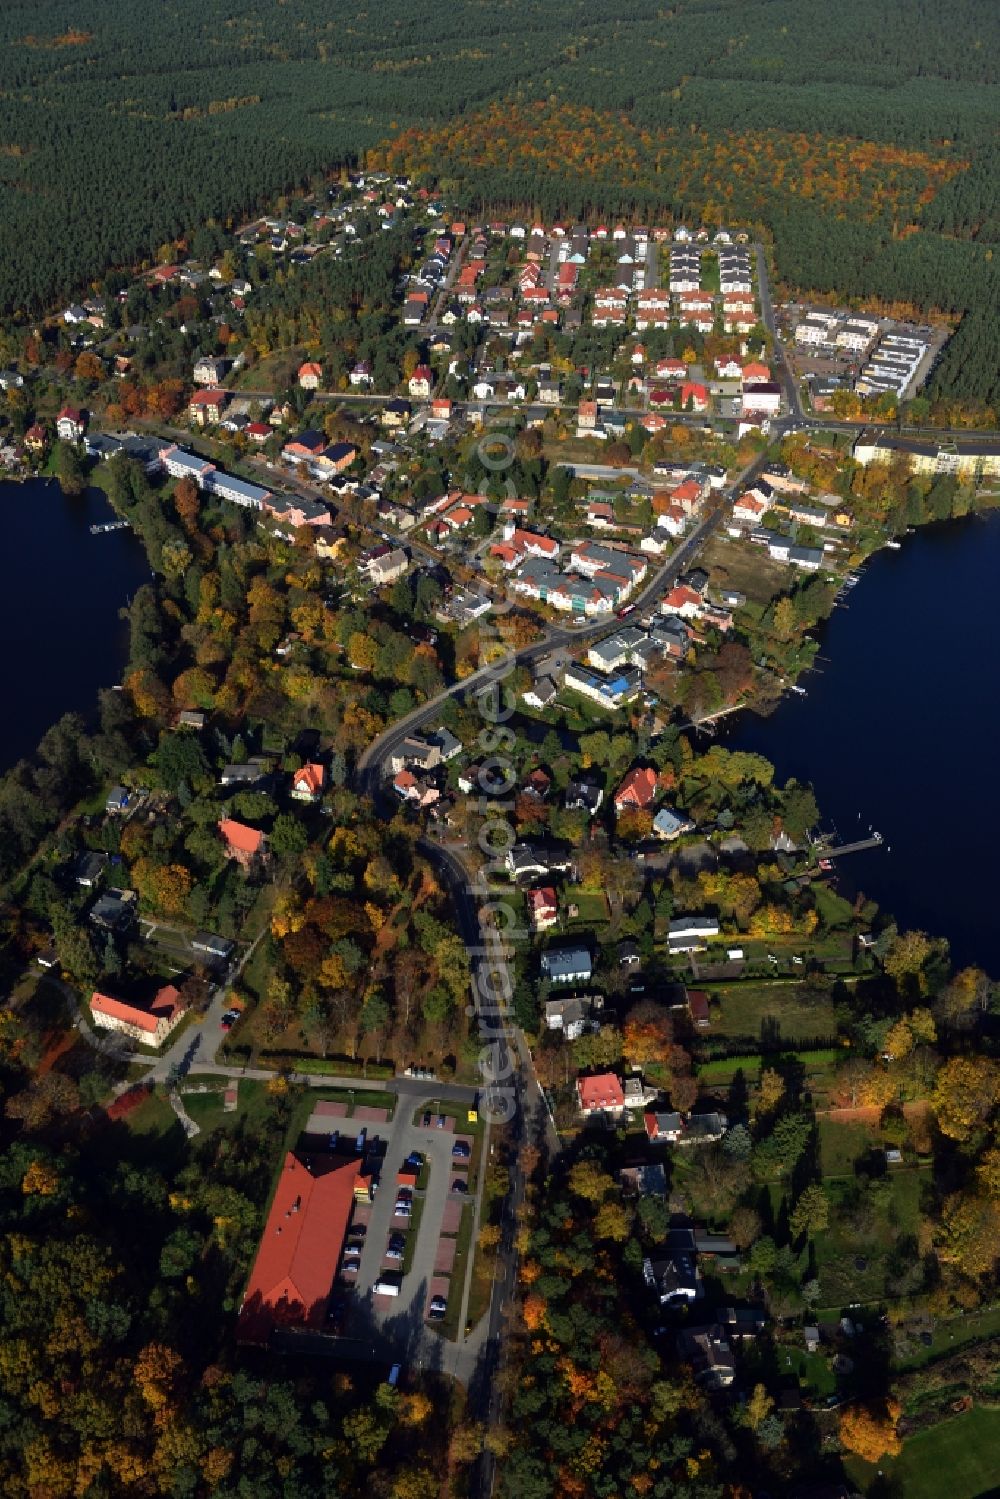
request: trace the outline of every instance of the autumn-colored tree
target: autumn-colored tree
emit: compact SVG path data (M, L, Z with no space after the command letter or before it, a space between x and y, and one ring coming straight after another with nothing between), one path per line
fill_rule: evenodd
M857 1404L842 1410L839 1420L839 1435L842 1446L873 1465L886 1456L896 1456L902 1451L902 1443L897 1431L900 1408L896 1402L890 1400L882 1409Z
M569 1173L569 1184L572 1191L578 1196L594 1204L600 1204L614 1189L614 1182L610 1175L593 1159L586 1158L574 1164Z
M29 1166L22 1179L21 1190L24 1195L51 1196L58 1192L60 1185L60 1175L51 1163L36 1159Z
M670 1015L666 1009L652 1001L647 1001L632 1008L625 1020L622 1032L623 1055L636 1067L642 1067L651 1063L661 1063L667 1060L673 1037L673 1029Z
M764 1384L757 1382L746 1406L746 1419L752 1430L757 1430L774 1409L774 1400L769 1394Z
M937 1075L931 1101L940 1131L954 1140L964 1140L991 1115L1000 1094L1000 1072L996 1063L986 1057L953 1057L944 1064Z
M161 865L144 856L135 862L132 869L132 880L142 899L146 904L166 915L179 916L184 913L193 883L191 874L184 866L177 864Z
M133 1371L135 1382L145 1402L155 1409L161 1408L176 1395L184 1365L182 1358L175 1350L164 1344L155 1341L146 1345L137 1356Z
M793 1236L797 1238L803 1235L813 1236L827 1227L829 1220L829 1200L822 1186L816 1182L804 1188L790 1215L789 1224Z
M978 1278L992 1273L1000 1256L1000 1202L994 1197L979 1196L967 1193L957 1193L946 1198L942 1208L937 1243L939 1258L954 1264L968 1277Z
M772 1113L785 1098L785 1082L781 1075L773 1069L766 1068L761 1071L756 1102L758 1113L766 1115Z

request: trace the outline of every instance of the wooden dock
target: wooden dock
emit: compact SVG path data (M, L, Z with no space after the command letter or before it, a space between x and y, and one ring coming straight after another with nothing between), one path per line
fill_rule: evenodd
M880 833L874 832L868 837L845 844L823 848L816 851L822 859L834 859L854 853L875 849L884 845L884 838Z
M92 524L89 528L90 534L97 535L117 531L123 529L129 529L129 522L121 519L104 523Z

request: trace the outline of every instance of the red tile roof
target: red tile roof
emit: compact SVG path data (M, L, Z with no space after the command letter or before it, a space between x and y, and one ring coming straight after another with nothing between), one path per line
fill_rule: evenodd
M286 1156L243 1301L237 1331L240 1342L266 1342L272 1330L280 1324L322 1329L334 1275L353 1207L358 1161L351 1159L341 1161L331 1157L311 1158L310 1165L290 1151Z
M94 990L91 999L91 1007L93 1011L135 1026L151 1034L155 1033L158 1022L164 1017L171 1019L180 1005L179 991L172 985L167 985L159 990L148 1009L136 1006Z
M614 799L616 807L635 806L642 808L650 806L655 797L658 781L657 771L650 767L644 768L636 767L626 775L616 793Z
M293 788L306 791L313 795L317 795L322 792L325 779L325 771L322 765L314 763L307 763L293 774Z
M577 1089L581 1108L585 1110L593 1110L605 1108L619 1109L624 1107L624 1095L621 1081L616 1074L608 1073L590 1077L582 1077L577 1079Z
M262 831L251 828L232 819L221 819L218 824L220 833L231 850L252 854L261 852L266 837Z

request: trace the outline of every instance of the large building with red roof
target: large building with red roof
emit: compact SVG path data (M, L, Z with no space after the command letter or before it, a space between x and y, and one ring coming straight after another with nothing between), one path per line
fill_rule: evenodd
M96 991L92 994L90 1008L94 1024L101 1028L119 1031L147 1045L160 1046L183 1016L185 1007L178 990L169 983L159 990L148 1007L141 1007Z
M361 1160L324 1155L304 1157L290 1151L286 1156L240 1310L237 1333L240 1342L267 1344L273 1331L280 1327L322 1330L325 1325L328 1302L354 1204Z

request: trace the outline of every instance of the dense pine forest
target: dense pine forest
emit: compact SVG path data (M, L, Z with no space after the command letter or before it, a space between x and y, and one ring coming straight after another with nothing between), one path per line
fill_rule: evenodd
M746 212L776 235L779 274L805 288L899 300L959 312L995 301L994 273L988 254L998 223L995 68L1000 49L1000 16L990 0L956 0L945 9L926 0L895 0L878 8L853 0L834 8L782 0L682 0L671 7L585 0L555 9L532 0L490 6L432 0L417 11L395 0L374 9L309 0L176 1L157 7L131 0L11 0L0 15L0 176L6 207L0 227L0 303L8 311L35 312L116 264L134 263L205 220L240 214L338 164L351 164L381 141L429 130L458 146L491 104L586 108L634 132L663 165L654 179L630 177L617 160L580 160L562 134L536 140L548 161L519 160L466 188L483 199L514 191L542 207L629 206L656 212ZM987 341L990 317L972 317L938 375L946 393L989 396L996 376ZM811 171L844 137L869 153L825 186Z

